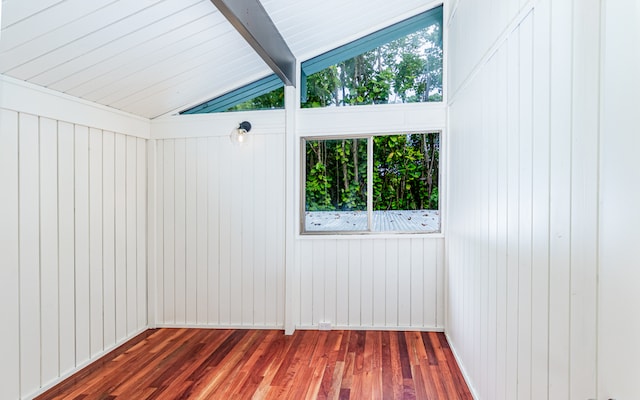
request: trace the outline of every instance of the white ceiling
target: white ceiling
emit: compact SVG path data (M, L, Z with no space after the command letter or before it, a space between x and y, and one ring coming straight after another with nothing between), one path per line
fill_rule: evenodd
M271 70L216 9L210 0L2 0L2 27L0 39L0 73L12 77L148 118L152 118L184 109L271 74ZM326 0L322 1L260 0L296 57L302 61L434 6L437 2L418 0Z

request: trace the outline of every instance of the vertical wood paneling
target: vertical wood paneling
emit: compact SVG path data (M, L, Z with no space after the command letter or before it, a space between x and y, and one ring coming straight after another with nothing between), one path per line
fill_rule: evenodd
M365 278L370 277L370 273L362 274L361 245L361 241L349 241L348 258L348 267L344 269L348 270L348 319L349 317L347 326L358 326L364 324L365 316L362 311L362 306L364 298L363 293L368 293L371 291L365 289L372 286L366 282L371 280ZM371 318L366 319L370 324ZM365 305L369 301L364 301Z
M118 134L115 138L115 186L114 190L115 206L115 280L116 284L115 288L116 312L116 337L124 337L127 332L127 244L126 215L127 211L126 192L126 136Z
M157 203L161 210L162 228L158 227L164 248L157 265L164 282L161 301L166 314L158 320L160 325L193 324L213 326L281 326L284 320L283 212L283 186L282 135L254 136L249 146L233 147L226 137L171 139L157 141L162 148L162 159L158 158L158 177L162 174L163 185ZM427 237L418 239L405 238L391 239L372 238L343 240L314 238L300 240L299 313L297 319L300 326L311 327L323 321L341 327L443 328L444 301L443 240ZM193 321L185 322L170 316L183 308ZM178 277L177 265L184 258L184 279Z
M19 190L20 200L19 215L20 225L19 232L20 254L20 381L22 394L31 394L40 387L41 379L41 323L40 319L41 311L40 286L41 282L40 273L40 225L39 214L40 210L39 175L39 128L38 117L20 113L19 125L20 129L19 140Z
M310 288L311 300L311 321L312 325L316 325L320 322L324 322L325 310L324 298L325 284L325 258L326 256L325 249L330 241L324 240L317 243L313 243L313 247L311 257L308 257L309 263L311 270L311 275L309 279L311 282Z
M435 302L436 286L436 282L429 272L432 268L432 264L424 256L424 248L425 244L421 239L410 239L408 256L409 256L408 264L410 269L409 289L410 301L410 325L429 324L435 324L435 310L426 306L430 299Z
M174 200L175 204L174 213L174 266L175 264L174 278L175 320L176 324L185 324L186 320L186 271L185 267L186 255L186 211L185 207L186 197L185 187L186 181L186 144L184 139L175 139L174 160L175 173L174 178L175 185Z
M597 55L599 5L595 2L563 3L542 2L526 3L530 9L521 11L517 20L504 19L500 28L513 27L490 38L496 43L485 46L480 38L451 39L453 53L470 58L463 50L468 46L477 46L485 51L494 46L496 51L467 75L455 66L450 70L455 82L466 81L466 85L450 100L450 148L448 252L448 334L478 399L574 399L595 398L596 265L598 198L596 161L598 156L597 113ZM477 22L453 16L451 35L482 28ZM458 5L462 16L472 14L472 10L489 6L489 1ZM510 16L523 3L509 2Z
M223 175L220 170L219 163L224 157L223 153L219 151L218 138L208 138L207 143L207 150L208 156L206 169L202 172L207 174L207 213L201 216L207 215L207 238L208 242L207 247L208 251L207 272L207 290L201 293L202 298L207 293L208 318L204 321L213 324L219 323L221 315L220 300L220 296L224 290L228 294L227 288L221 285L222 281L220 266L223 261L222 254L220 250L221 246L228 245L228 238L226 235L220 236L220 221L223 217L220 199L221 175Z
M1 110L0 115L0 184L4 188L0 200L0 249L3 257L1 275L3 329L0 333L3 345L0 366L2 374L0 397L9 399L28 398L71 373L116 344L129 338L125 332L119 337L116 331L117 314L116 305L117 282L115 276L118 234L116 227L116 163L118 155L113 133L37 116ZM134 230L134 235L145 241L146 229L142 220L141 231ZM133 139L141 141L143 172L145 160L143 139ZM138 180L145 190L146 176L142 173ZM145 213L145 201L137 206ZM146 326L145 322L135 329L135 333ZM146 292L143 307L146 322ZM137 310L137 298L130 304ZM144 242L141 248L133 251L146 251ZM134 154L134 166L138 155Z
M571 368L570 389L571 396L575 399L596 397L597 329L597 320L594 314L597 309L598 241L598 168L595 162L599 155L599 119L600 101L594 101L593 93L599 93L600 63L582 61L598 59L599 55L600 30L593 27L599 27L601 2L594 0L575 2L573 9L574 18L573 33L572 103L571 174L571 233L571 293L580 294L580 301L571 301L570 365L588 365L594 368Z
M157 319L160 325L247 326L277 327L283 325L283 312L277 308L285 306L279 300L279 292L284 290L282 253L278 248L282 243L283 225L281 204L283 193L276 189L282 185L282 164L277 158L282 156L281 140L277 137L255 136L247 146L232 146L227 137L218 137L159 140L157 145L163 156L158 157L158 180L162 180L162 188L158 187L158 213L163 217L158 222L157 233L164 246L157 262L158 282L162 276L162 288L158 305L162 304L164 311Z
M19 134L18 125L18 113L0 109L0 185L3 189L3 194L0 199L0 252L3 258L3 266L0 270L0 293L1 313L4 327L0 332L0 353L4 355L0 365L0 398L14 399L20 397L20 319L19 230L18 153Z
M126 305L127 335L131 335L137 331L137 227L137 202L136 198L137 192L136 185L137 177L136 170L137 144L136 146L137 138L128 135L126 138Z
M239 159L241 163L240 167L242 175L241 178L241 187L239 191L240 197L237 204L241 206L240 235L241 245L240 249L241 257L240 263L241 267L241 272L238 277L240 280L239 284L242 295L241 307L239 316L241 324L253 325L254 299L255 298L253 276L256 266L254 260L254 237L255 229L258 225L255 220L254 197L254 188L255 184L253 167L254 163L254 156L245 151L241 151ZM259 142L260 138L249 143L254 147L261 147Z
M54 380L59 374L59 287L58 244L58 183L57 170L57 121L40 117L40 252L40 275L41 283L40 287L41 295L41 327L43 334L41 338L41 384L47 384Z
M312 255L313 247L311 241L302 241L300 245L300 270L301 268L299 285L300 295L300 304L299 308L300 312L299 320L301 325L311 326L313 324L312 320L313 312L313 300L312 296L313 290L313 283L312 274L305 271L312 271L312 257L304 257L304 255Z
M75 171L74 183L75 187L75 280L76 308L75 312L76 322L76 366L90 358L90 320L89 259L89 129L82 126L75 126L74 130L75 136L75 155L74 159Z
M485 343L483 345L486 351L486 361L483 368L485 374L484 379L485 390L488 398L496 398L497 380L497 366L498 362L497 351L498 344L497 337L494 333L497 327L498 315L497 301L498 297L497 241L498 223L498 179L497 146L487 146L487 211L486 215L488 227L487 232L487 253L486 257L487 267L487 291ZM496 115L496 102L484 102L483 107L483 119L486 123L483 128L484 135L483 139L491 143L497 143L498 123L496 119L491 117ZM483 91L490 90L497 87L497 57L490 59L489 75L484 84Z
M102 185L103 171L102 132L94 128L89 128L89 250L90 306L90 348L92 357L97 356L104 348L104 321L102 317L103 307L103 234L102 225L103 217L103 189Z
M164 188L164 173L165 141L158 140L155 142L156 148L156 194L155 198L156 202L156 253L155 266L156 282L155 297L156 307L155 324L165 321L164 304L166 295L164 289L164 275L165 271L164 248L164 219L165 215L164 204L164 199L165 195Z
M136 224L136 235L137 269L136 273L137 293L137 325L135 329L137 331L147 326L147 287L148 283L147 264L147 242L146 238L147 220L147 173L146 139L136 138L136 182L135 186L136 190L136 213L137 217Z
M197 263L198 250L197 243L197 177L197 140L191 140L186 143L185 196L185 218L186 222L185 243L185 268L186 274L185 278L186 296L186 314L185 318L187 324L197 324L197 276L198 272Z
M285 154L290 154L285 149L285 135L272 137L268 142L267 148L269 154L277 155L266 160L269 165L269 182L273 183L274 191L270 193L270 208L276 211L269 215L267 219L270 229L267 235L272 252L270 259L271 269L270 280L273 291L270 298L273 305L268 312L272 316L271 320L278 326L285 324L285 282L292 282L289 276L285 277L285 247L287 254L295 253L289 251L287 246L278 245L285 237L285 215L285 202L282 196L286 193L285 169L286 159ZM287 309L291 309L291 305L286 305ZM292 267L291 272L296 270Z
M115 252L115 163L115 135L111 132L103 132L103 139L103 239L103 279L104 301L104 344L107 348L116 344L116 281Z
M315 238L301 240L300 247L301 264L300 325L306 327L316 326L320 322L330 322L334 327L353 328L439 329L444 326L437 321L438 307L437 300L445 282L438 283L437 272L442 266L442 239L420 238L378 239L374 238L341 240Z
M75 232L74 221L74 210L75 206L74 195L74 128L73 124L58 121L58 195L59 249L59 307L60 349L59 353L60 359L60 374L64 375L73 369L75 365L75 327L76 323L75 314L75 268L74 245Z
M232 204L235 200L234 193L238 193L232 183L233 178L240 179L236 174L236 166L233 161L229 146L224 142L224 138L214 138L211 145L216 147L217 152L210 155L214 171L210 171L213 181L210 191L214 202L218 203L218 246L213 248L218 251L217 294L217 306L218 324L231 324L231 306L230 299L232 294L231 281L231 266L238 270L238 265L233 263L231 256L233 252L232 245L238 238L232 237L231 226L239 223L239 219L232 216ZM216 277L215 271L210 279ZM216 230L210 224L210 229ZM217 187L212 185L217 183ZM213 296L217 292L212 292Z
M163 273L163 313L161 321L165 323L175 323L175 258L174 254L175 218L174 214L175 202L174 181L175 183L175 171L174 167L175 163L174 140L164 141L164 150L162 158L163 166L163 202L162 206L163 214L163 239L162 243L163 255Z
M551 33L553 40L550 53L552 66L550 80L552 95L550 99L551 118L550 123L550 170L551 174L549 183L550 225L549 300L550 304L549 319L549 398L569 398L570 354L566 351L570 346L570 310L571 294L570 290L571 258L570 250L571 236L570 226L571 222L571 87L571 36L564 33L571 28L571 3L552 2L551 19Z
M337 310L336 311L336 318L333 323L338 326L349 326L349 311L350 307L349 298L349 291L350 287L349 272L351 267L349 263L350 252L350 248L354 241L338 241L336 245L336 292L335 301Z
M373 319L372 324L374 326L385 326L386 321L385 316L387 300L387 287L386 283L387 273L385 265L387 259L386 254L385 239L376 239L372 241L373 245L373 253L372 262L365 264L365 268L370 268L370 272L373 276L372 295L373 299L372 306Z
M245 177L243 165L246 161L247 154L238 146L230 146L228 142L219 137L219 143L223 152L226 147L230 157L229 162L221 165L227 165L230 171L229 176L231 181L229 194L221 193L222 197L228 198L228 213L229 219L221 218L221 232L228 232L230 242L228 247L220 246L221 253L229 252L226 257L230 262L226 264L221 262L221 270L226 270L225 274L228 278L228 293L224 296L221 292L221 306L229 313L220 321L226 321L233 326L242 324L244 295L242 285L243 267L242 263L243 255L242 249L243 231L243 200L242 193L244 185L248 184L249 177ZM234 294L240 295L234 299Z
M160 261L157 256L157 252L160 245L158 225L158 211L157 204L159 199L158 192L158 150L156 140L142 140L138 145L144 148L145 160L145 165L140 167L139 174L145 175L142 179L146 180L144 208L146 224L144 233L145 249L145 262L142 268L147 277L144 281L146 289L139 293L139 296L144 296L146 304L145 309L140 312L139 316L145 319L145 325L151 329L155 328L157 323L158 307L158 302L161 296L158 295L158 264Z
M349 270L355 272L350 277L350 281L356 284L360 280L359 300L352 303L359 303L359 307L350 308L350 316L355 313L354 317L359 321L358 325L352 322L352 326L375 326L374 317L374 300L375 296L383 296L383 292L376 292L374 284L374 241L368 240L358 242L359 246L354 244L354 250L350 254L350 266L355 255L356 257L353 262L354 268ZM355 290L354 295L358 295L358 290ZM361 310L358 315L357 310Z
M385 307L384 326L398 326L398 276L399 272L398 259L398 241L395 239L387 239L384 244L385 246L385 256L384 260L385 280L386 287L384 301Z
M507 42L507 169L507 282L507 296L506 300L507 308L506 320L507 324L506 347L506 396L510 399L517 399L518 321L519 255L518 251L519 225L519 127L519 100L518 95L519 51L518 30Z
M336 324L336 298L337 294L336 290L337 268L342 267L337 264L337 246L338 240L334 240L327 243L324 250L324 264L322 269L324 270L324 288L323 292L324 300L324 311L323 316L318 317L324 321L329 322L334 325Z
M196 297L196 324L205 324L208 319L208 304L209 300L208 285L208 256L209 252L208 243L208 225L209 221L208 206L208 142L208 138L199 138L196 143L197 154L196 169L196 260L196 275L197 286L196 290L198 294Z
M251 207L254 213L253 226L249 226L254 250L249 252L253 266L253 274L249 277L252 281L253 304L252 317L254 326L267 326L267 306L275 307L275 304L269 304L267 300L267 293L278 291L275 287L267 289L267 243L265 239L267 235L267 215L274 212L270 196L261 197L271 189L267 187L267 155L265 150L254 153L251 175L255 180L251 193ZM256 136L253 142L258 148L265 149L269 138L264 136Z
M533 159L538 162L532 173L533 194L532 259L532 335L531 398L543 398L547 395L548 375L548 364L549 322L548 318L549 296L549 242L548 238L549 228L549 175L550 111L547 101L550 95L550 87L548 83L534 85L532 97L533 105ZM534 10L533 65L533 82L549 82L550 72L549 64L550 56L548 49L550 42L550 3L542 2Z
M630 221L640 221L640 187L635 183L640 181L640 170L637 166L640 152L640 117L636 100L640 87L640 76L636 73L640 68L640 26L637 21L640 16L640 4L636 1L603 2L602 38L601 47L605 62L600 73L601 107L600 114L601 142L599 158L600 170L599 178L600 190L599 230L598 309L598 375L597 379L598 399L632 399L640 396L640 381L637 376L640 369L640 319L637 312L640 296L637 285L640 280L640 256L637 245L640 241L640 226Z
M411 296L411 290L412 278L411 274L412 270L411 257L411 241L407 240L397 240L397 258L398 270L397 293L397 326L411 326L411 315L412 311Z
M532 18L528 18L520 25L519 48L519 80L518 84L519 92L519 164L519 223L518 246L519 250L518 313L518 398L525 398L530 396L531 390L531 362L532 354L531 350L532 336L532 223L532 177L534 166L532 155L533 148L532 143L532 75L533 39L532 31L533 25Z

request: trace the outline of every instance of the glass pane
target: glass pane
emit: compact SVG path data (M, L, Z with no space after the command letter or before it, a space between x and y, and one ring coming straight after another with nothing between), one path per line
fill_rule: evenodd
M270 92L246 101L229 108L227 111L240 111L255 110L278 109L284 108L284 87L281 87Z
M442 83L443 61L442 36L441 23L436 23L423 29L387 43L374 49L352 57L308 76L306 84L306 100L302 104L303 108L373 104L387 104L421 102L441 102L443 92Z
M305 231L361 231L368 230L367 211L367 140L362 138L348 138L336 140L307 140L305 147Z
M438 232L440 228L439 195L438 187L439 179L439 156L440 146L438 133L374 136L373 160L374 164L373 189L373 230L395 232Z

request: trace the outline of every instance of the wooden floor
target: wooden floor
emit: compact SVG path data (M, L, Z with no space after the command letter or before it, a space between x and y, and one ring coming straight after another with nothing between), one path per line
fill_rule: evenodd
M268 399L472 399L443 333L431 332L347 331L297 331L291 336L285 336L282 331L262 330L160 329L145 332L37 398L39 399Z

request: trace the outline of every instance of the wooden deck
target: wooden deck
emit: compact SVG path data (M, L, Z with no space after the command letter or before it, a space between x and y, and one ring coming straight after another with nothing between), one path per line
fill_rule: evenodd
M262 330L160 329L145 332L37 398L46 399L320 399L472 399L443 333L433 332L345 331L297 331L291 336L285 336L282 331Z

